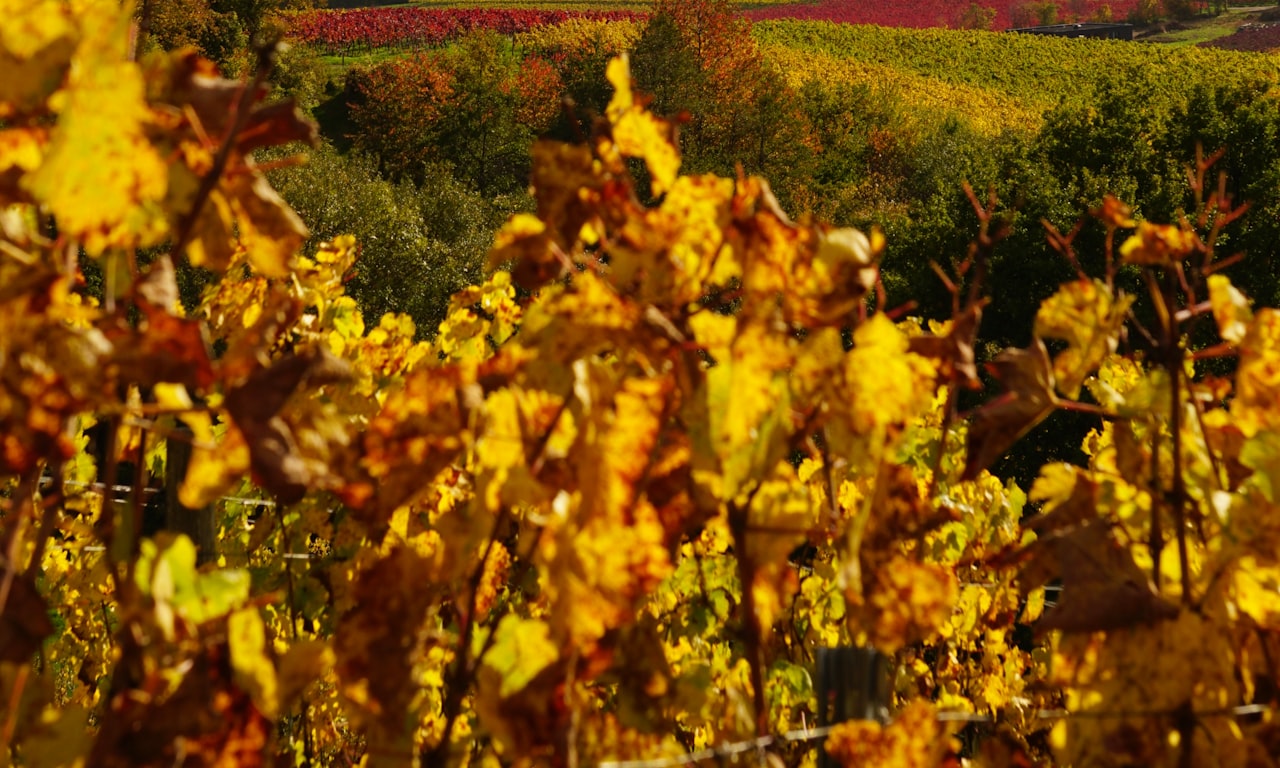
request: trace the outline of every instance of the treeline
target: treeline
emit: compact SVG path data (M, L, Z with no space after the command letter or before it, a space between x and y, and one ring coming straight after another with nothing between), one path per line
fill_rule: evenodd
M325 162L281 173L283 192L323 238L363 228L362 221L386 220L389 205L405 211L431 247L412 237L364 241L367 255L352 292L375 309L407 309L429 334L444 313L443 296L472 280L485 242L505 212L529 206L530 146L539 135L572 140L602 111L611 93L599 75L610 55L629 49L638 88L651 95L654 111L676 117L685 167L694 172L764 174L786 210L851 225L880 227L890 236L883 277L887 303L927 317L949 316L952 299L931 265L963 258L978 222L961 184L996 192L1010 234L996 249L989 282L995 302L983 324L979 355L987 360L1007 345L1025 344L1037 303L1075 270L1048 242L1044 222L1066 233L1109 192L1132 201L1139 217L1172 221L1189 208L1186 173L1199 148L1225 151L1215 169L1226 174L1227 190L1254 210L1218 245L1249 254L1231 276L1263 303L1280 299L1274 263L1280 205L1280 112L1276 108L1276 64L1264 57L1222 52L938 30L917 31L788 22L751 25L723 0L661 1L648 24L577 21L512 37L479 33L443 48L352 70L325 115L331 137L363 160ZM1102 254L1103 227L1086 223L1074 237L1082 253ZM918 105L913 91L941 83L961 103ZM837 79L799 62L823 59L844 63ZM460 202L424 209L418 202L450 189ZM324 216L309 210L324 194L332 196ZM1026 467L1039 466L1045 456L1027 456ZM1074 437L1040 444L1079 444Z

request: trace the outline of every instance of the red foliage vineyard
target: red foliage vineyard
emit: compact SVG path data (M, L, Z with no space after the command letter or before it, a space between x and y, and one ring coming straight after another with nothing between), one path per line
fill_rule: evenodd
M434 9L402 6L343 11L312 11L295 16L292 26L292 36L304 43L313 44L331 53L346 53L358 48L416 47L436 46L472 31L489 30L505 34L516 34L540 26L557 24L580 18L595 20L636 20L646 17L642 13L627 11L586 11L478 8L472 9Z
M1267 52L1280 48L1280 24L1250 24L1243 26L1233 34L1201 44L1206 47L1212 47L1238 51Z
M955 27L971 3L967 0L917 0L913 2L885 2L881 0L822 0L814 4L773 6L752 11L747 14L754 19L798 19L912 28ZM1070 0L1057 4L1058 21L1087 21L1109 11L1109 18L1123 21L1137 4L1137 0ZM1039 4L1028 0L977 0L976 5L995 10L993 29L1006 29L1016 25L1014 19Z

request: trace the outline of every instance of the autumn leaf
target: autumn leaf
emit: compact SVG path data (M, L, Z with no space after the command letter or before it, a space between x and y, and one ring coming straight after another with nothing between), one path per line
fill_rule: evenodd
M1139 568L1128 549L1115 541L1107 525L1099 520L1042 537L1034 548L1039 558L1049 558L1046 563L1031 561L1036 573L1050 572L1062 580L1062 595L1057 605L1046 611L1036 626L1042 632L1055 629L1070 633L1083 633L1113 630L1159 622L1178 616L1179 608L1159 595L1147 574Z
M1062 339L1067 342L1067 348L1059 353L1053 361L1053 371L1058 389L1067 397L1076 398L1084 381L1118 345L1119 335L1132 299L1124 295L1113 297L1111 290L1102 281L1082 279L1063 284L1054 295L1042 302L1035 319L1035 335L1040 338Z
M963 477L967 480L975 479L980 472L1005 453L1014 443L1047 417L1056 408L1055 379L1044 343L1037 340L1027 349L1005 349L989 367L1006 391L977 410L972 417L968 437L968 457Z
M227 619L227 635L233 679L237 686L249 693L259 711L269 719L274 719L277 714L278 696L277 675L275 666L268 654L266 630L257 607L250 607L233 612Z
M278 671L278 698L277 711L288 711L300 697L309 685L319 679L333 667L335 661L334 652L328 643L320 640L311 640L295 642L280 659Z
M1207 278L1211 308L1222 340L1238 345L1243 341L1253 317L1248 300L1239 290L1234 287L1226 276L1216 272Z
M227 198L235 217L241 243L248 253L249 262L257 273L267 277L285 277L289 275L291 260L309 236L309 232L302 220L271 186L264 176L255 169L223 180L221 191Z
M429 563L410 548L399 545L355 576L353 608L340 617L334 636L335 667L343 694L350 699L360 720L376 722L389 740L399 738L409 718L405 716L418 688L411 671L419 653L417 638L432 598L427 586L433 576Z
M88 3L79 19L84 32L65 89L59 121L51 134L43 163L23 180L23 185L36 200L48 206L57 218L60 230L81 240L89 254L98 254L110 246L155 245L167 231L160 203L167 193L168 167L146 136L152 115L145 99L145 84L139 66L125 58L129 20L111 3Z
M677 178L680 162L669 124L653 115L638 105L632 93L631 78L628 59L625 54L611 60L605 74L616 90L606 109L606 114L612 125L612 137L619 152L624 155L644 159L652 177L651 185L654 196L659 196L669 190Z
M252 469L265 489L280 497L286 503L296 502L306 493L313 478L311 472L300 458L292 427L278 415L285 403L303 383L317 387L349 380L352 372L348 363L334 356L321 346L313 349L280 358L271 365L255 372L242 384L225 394L225 406L248 445Z
M1149 266L1170 267L1191 255L1200 245L1199 239L1194 232L1185 226L1157 224L1144 221L1138 223L1138 230L1121 245L1120 254L1127 263Z
M947 748L946 734L941 726L934 705L930 702L918 699L911 701L887 726L874 721L851 721L839 724L832 728L824 743L824 749L833 761L844 768L861 768L865 766L900 766L904 768L932 768L941 764L941 759Z
M535 677L559 658L559 651L550 639L549 627L544 621L537 619L525 619L512 615L506 615L497 625L494 644L484 658L484 667L497 675L500 682L497 689L497 695L503 698L509 697L525 688Z
M853 334L854 345L844 360L844 374L849 402L847 406L851 428L857 433L865 435L882 435L892 428L899 427L920 414L931 400L934 387L934 370L927 359L912 352L906 335L883 314L876 314L858 327Z
M0 69L8 75L0 80L0 118L38 111L61 84L68 71L81 33L71 6L62 0L6 0L0 7L6 23L0 27Z
M978 329L980 327L984 302L975 302L947 324L945 336L930 335L914 336L909 339L909 350L915 354L939 360L944 366L938 375L946 377L953 371L960 385L977 390L981 385L978 375L974 346Z
M140 298L136 303L144 320L134 328L118 329L111 337L115 348L114 361L125 378L145 387L164 382L179 383L197 392L205 392L213 385L215 375L209 353L206 327L202 322L177 316Z

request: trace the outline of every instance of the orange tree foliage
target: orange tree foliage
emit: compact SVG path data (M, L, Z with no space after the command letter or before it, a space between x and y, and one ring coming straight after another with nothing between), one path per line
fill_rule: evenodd
M448 49L423 52L352 73L347 86L353 98L351 117L356 129L354 146L376 158L382 171L391 178L422 181L427 163L448 163L457 177L465 180L487 196L521 189L528 174L528 148L535 136L549 128L559 113L560 77L550 63L537 56L521 57L506 52L504 39L494 32L475 32Z
M1271 765L1277 735L1269 720L1236 719L1233 706L1273 701L1280 604L1275 492L1278 312L1257 310L1212 267L1215 237L1237 212L1212 195L1199 219L1166 226L1137 221L1114 199L1098 211L1110 230L1107 274L1070 281L1040 307L1031 347L1006 351L992 366L1005 391L963 422L955 411L957 388L978 385L973 352L988 252L1003 231L986 213L949 322L925 328L872 310L881 237L785 217L761 178L680 175L670 127L634 97L625 57L608 65L614 97L584 143L533 145L536 214L514 216L496 237L490 261L512 267L456 295L433 343L415 343L412 324L395 314L367 322L341 287L360 254L351 237L299 256L306 229L273 193L252 161L253 148L308 137L308 126L286 105L262 105L259 84L227 82L190 54L128 59L128 12L112 0L4 0L0 61L19 76L0 82L0 474L3 478L0 597L0 755L15 765L580 764L681 753L811 725L817 708L809 672L815 647L859 643L892 654L896 719L890 724L850 723L831 730L827 752L845 765L930 765L956 756L940 711L996 715L999 725L963 748L982 764ZM1024 496L983 469L1021 434L1059 407L1096 414L1088 466L1047 465L1029 494L1041 513L1022 524ZM192 457L176 496L188 508L219 505L222 532L207 564L185 536L139 537L142 487L176 441L190 442ZM1211 322L1222 342L1204 354L1238 355L1234 377L1201 376L1184 331ZM196 309L180 308L173 271L180 258L216 273ZM1120 264L1144 274L1154 308L1142 326L1113 279ZM100 301L80 293L79 266L98 261L107 285ZM93 482L127 463L137 468L129 499ZM812 761L807 744L776 741L767 748L784 764ZM107 426L99 451L87 451L85 431L96 419ZM1042 583L1060 579L1063 598L1046 613ZM628 168L644 164L649 188L637 191ZM167 254L141 260L139 248L165 243Z

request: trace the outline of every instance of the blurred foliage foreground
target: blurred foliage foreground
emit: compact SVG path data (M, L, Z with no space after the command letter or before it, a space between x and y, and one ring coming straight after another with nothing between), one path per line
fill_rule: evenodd
M950 284L955 312L945 324L895 323L878 308L880 235L786 218L761 178L680 175L672 128L634 97L625 57L609 64L612 101L580 143L536 142L532 178L538 209L507 221L488 258L509 268L456 295L433 343L415 342L412 323L394 313L367 323L342 287L360 260L351 237L299 256L307 230L255 167L251 151L312 136L291 105L262 103L269 49L248 82L227 81L190 52L131 60L129 11L114 0L0 0L0 415L0 764L38 766L560 764L665 757L809 727L819 718L810 672L817 647L871 645L892 657L894 720L837 724L822 747L844 765L1272 765L1280 735L1268 714L1277 694L1280 561L1280 311L1257 309L1217 271L1214 240L1240 212L1194 168L1199 213L1169 226L1138 221L1114 198L1095 212L1107 228L1105 274L1069 280L1040 306L1030 347L1006 350L990 367L1000 392L962 419L957 392L983 385L973 358L990 250L1004 229L971 194L983 228ZM1021 435L1059 408L1095 416L1086 466L1046 465L1028 495L985 471ZM216 546L148 528L145 518L176 446L190 448L186 477L167 486L168 516L214 514L221 531ZM197 309L182 311L175 274L192 266L213 273ZM812 763L817 744L777 738L759 756L773 764ZM101 299L84 295L80 265L93 261L105 277ZM1121 267L1142 275L1142 307L1115 287ZM988 725L955 730L956 712L991 716ZM1231 375L1204 375L1207 358L1235 360ZM1196 350L1184 341L1197 325L1217 338ZM1063 597L1046 611L1043 584L1060 582ZM1052 235L1061 253L1076 264L1070 235Z

